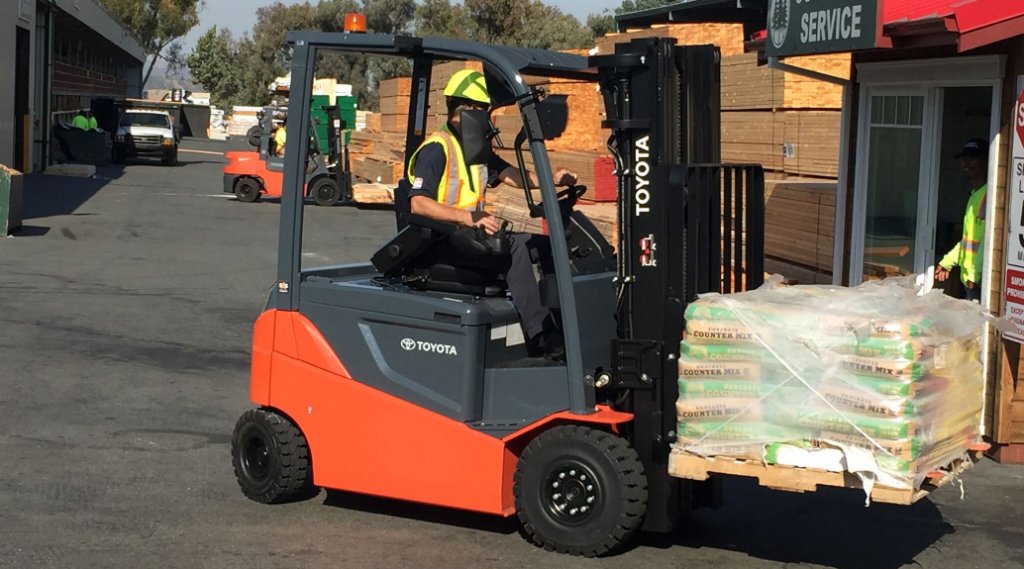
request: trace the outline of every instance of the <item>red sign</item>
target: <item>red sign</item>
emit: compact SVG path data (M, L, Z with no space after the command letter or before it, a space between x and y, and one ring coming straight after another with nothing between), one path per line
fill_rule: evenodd
M1024 271L1008 269L1006 275L1006 281L1005 285L1006 293L1006 301L1009 303L1024 304Z
M1015 129L1018 137L1022 145L1024 145L1024 90L1022 90L1016 103L1015 124Z

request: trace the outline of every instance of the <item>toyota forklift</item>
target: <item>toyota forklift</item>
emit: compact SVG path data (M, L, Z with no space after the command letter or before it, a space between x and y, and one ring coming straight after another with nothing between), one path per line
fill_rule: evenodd
M261 503L303 499L324 488L517 518L531 541L548 550L590 557L615 552L637 531L671 532L686 509L716 503L717 484L677 479L668 474L669 453L676 436L677 363L685 307L701 293L759 286L763 278L763 174L758 166L719 165L719 54L715 46L677 47L672 39L639 39L616 47L615 53L590 57L453 40L366 33L291 33L293 91L289 122L302 132L309 127L308 101L315 62L323 52L403 57L414 62L405 158L424 140L432 64L441 60L481 61L494 107L517 105L524 128L513 136L517 167L525 173L525 151L530 153L540 185L540 201L523 192L531 213L547 222L555 271L543 279L544 302L560 316L566 347L564 363L528 357L518 316L508 296L500 259L509 250L505 228L495 236L413 215L406 206L407 181L396 189L397 233L366 263L311 268L302 266L304 163L308 139L290 136L285 157L277 281L254 328L250 389L253 408L239 418L232 439L233 467L244 495ZM603 94L617 178L618 237L614 249L572 207L585 188L556 191L545 143L563 133L569 112L566 98L529 85L527 76L597 83ZM468 163L485 163L494 133L485 110L462 113L463 152Z
M223 170L223 191L235 195L238 202L253 203L263 197L278 198L283 195L284 159L274 147L275 116L288 110L275 107L266 107L259 115L260 123L258 127L253 127L247 135L248 142L259 151L232 151L225 153L228 163ZM327 133L327 155L321 152L320 140L315 129L307 122L308 132L313 144L307 144L308 158L305 165L304 196L313 198L318 206L332 206L341 201L351 201L353 193L348 148L344 141L343 126L339 106L324 106L329 126ZM307 132L296 128L295 132Z

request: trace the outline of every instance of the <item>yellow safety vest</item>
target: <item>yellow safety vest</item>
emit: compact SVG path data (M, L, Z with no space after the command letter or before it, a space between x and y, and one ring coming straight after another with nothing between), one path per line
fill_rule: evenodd
M88 129L91 130L98 130L98 122L96 118L92 117L87 119L88 123Z
M982 280L982 273L983 253L982 249L985 230L986 200L987 185L983 185L972 193L968 202L963 221L963 232L961 241L941 259L939 265L948 270L955 266L960 266L961 281L965 284L969 282L979 284Z
M72 120L71 125L73 128L77 128L83 130L88 130L89 126L88 119L83 115L79 114L74 116Z
M477 164L467 168L461 147L455 135L446 126L441 130L434 133L423 142L410 159L407 174L410 183L415 181L415 164L418 154L427 144L440 143L445 153L446 167L438 186L437 197L438 203L463 210L483 210L485 192L488 175L486 166Z

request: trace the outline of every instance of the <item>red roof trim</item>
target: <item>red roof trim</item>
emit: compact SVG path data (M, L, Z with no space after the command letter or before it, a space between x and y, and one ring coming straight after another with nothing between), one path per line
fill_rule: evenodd
M950 43L949 35L958 36L958 51L963 52L1019 35L1024 35L1024 3L1019 0L883 0L883 29L886 36L893 38L896 45L905 44L904 37L915 43ZM922 36L937 36L927 40Z
M961 33L958 49L961 52L967 51L1017 36L1024 35L1024 14L1015 18L1004 20L995 24Z

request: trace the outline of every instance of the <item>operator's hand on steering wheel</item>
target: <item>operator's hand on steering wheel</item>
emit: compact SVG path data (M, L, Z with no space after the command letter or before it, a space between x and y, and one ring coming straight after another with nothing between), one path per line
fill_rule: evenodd
M576 174L565 168L561 168L554 173L553 180L556 187L572 186L576 184L578 178Z
M471 220L471 226L481 228L489 235L495 235L501 228L501 221L494 216L486 212L470 212Z

